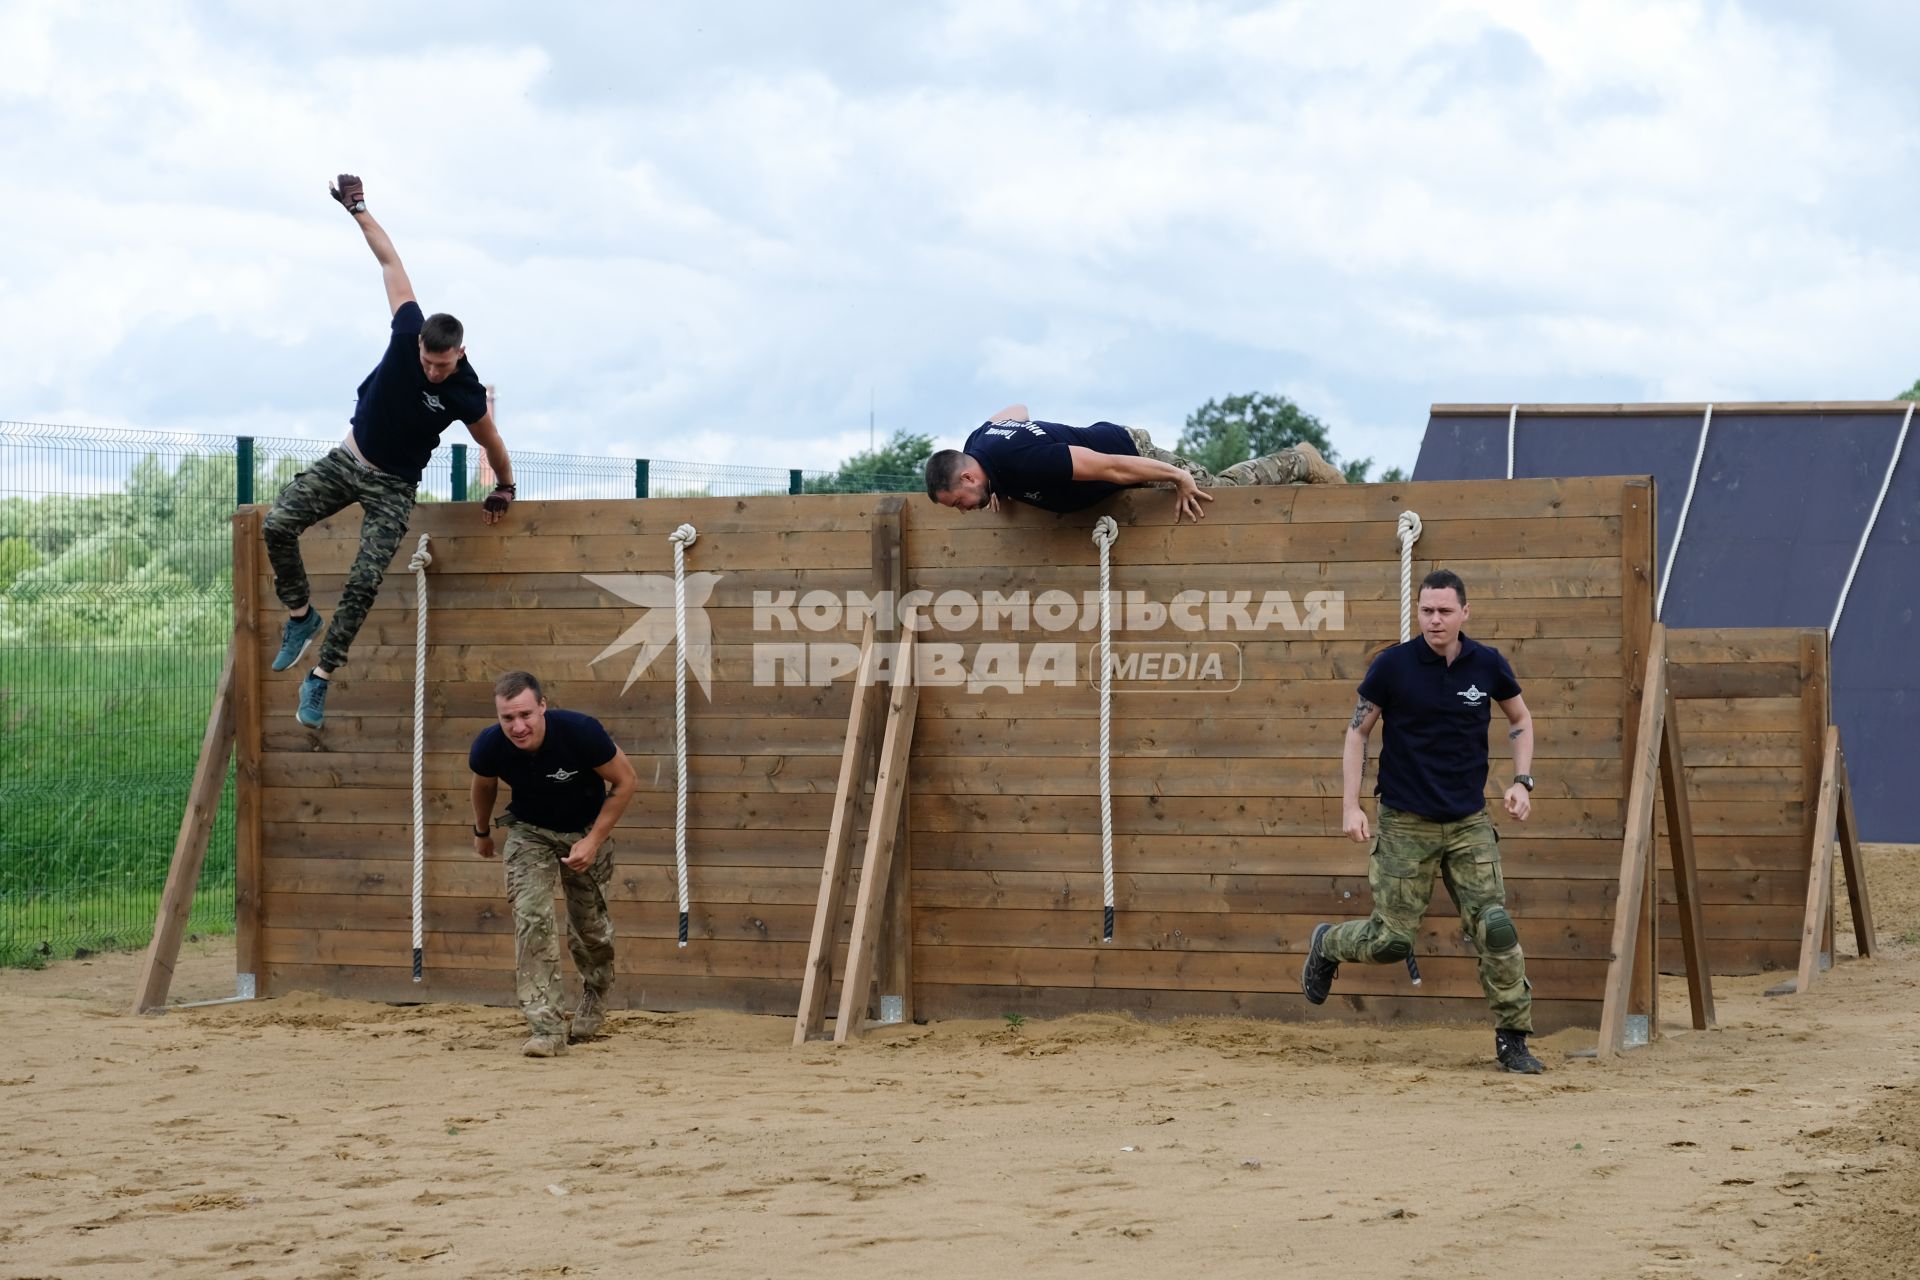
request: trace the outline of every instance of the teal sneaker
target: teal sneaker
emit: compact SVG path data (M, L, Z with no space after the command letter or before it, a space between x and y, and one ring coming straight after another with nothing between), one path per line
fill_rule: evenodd
M325 703L330 683L316 674L310 673L302 680L296 717L301 724L311 729L318 729L323 726Z
M301 658L315 636L319 634L325 622L316 610L309 608L308 614L300 618L289 618L283 629L282 645L271 665L272 670L277 672L286 670Z

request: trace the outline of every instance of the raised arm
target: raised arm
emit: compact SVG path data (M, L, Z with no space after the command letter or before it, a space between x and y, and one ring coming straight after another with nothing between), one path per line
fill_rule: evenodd
M1076 480L1099 481L1123 485L1154 484L1164 483L1172 486L1176 494L1176 524L1183 514L1197 521L1205 517L1201 502L1212 502L1212 495L1200 490L1189 473L1171 464L1133 454L1110 454L1073 444L1069 449L1072 460L1072 478Z
M392 313L415 298L409 279L388 235L368 211L364 197L364 184L357 176L342 173L337 179L338 185L330 188L330 193L350 214L360 226L367 242L382 270L383 281Z
M1515 774L1531 776L1535 743L1533 721L1521 695L1498 703L1509 722L1508 738L1512 743ZM1506 790L1505 807L1508 813L1524 822L1529 817L1531 792L1529 788L1517 782L1512 782Z
M1381 714L1379 708L1363 696L1358 701L1344 736L1342 764L1342 805L1344 833L1357 842L1365 842L1369 837L1369 829L1365 811L1361 808L1359 796L1368 739Z

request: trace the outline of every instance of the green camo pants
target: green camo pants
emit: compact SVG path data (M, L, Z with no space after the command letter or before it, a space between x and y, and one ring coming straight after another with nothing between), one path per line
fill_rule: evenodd
M1506 907L1497 832L1486 811L1458 821L1441 824L1383 806L1379 809L1379 832L1368 867L1374 906L1370 918L1336 925L1322 940L1323 955L1341 963L1394 963L1409 955L1430 899L1436 871L1443 879L1477 952L1480 980L1499 1029L1531 1032L1531 989L1525 975L1524 956L1516 935L1509 946L1493 951L1488 944L1488 910L1497 908L1496 929Z
M357 502L363 507L360 546L319 651L318 664L330 671L346 663L350 646L374 602L385 573L406 533L415 498L415 483L368 468L343 447L338 447L297 475L281 491L264 522L264 536L275 577L276 595L289 610L297 610L310 603L310 588L299 549L299 536L309 527Z
M1147 430L1128 427L1128 432L1141 456L1167 463L1188 472L1200 488L1303 483L1346 483L1344 474L1324 461L1312 445L1303 443L1265 456L1241 462L1215 473L1184 457L1154 445Z
M604 894L614 870L612 840L603 842L593 863L583 872L564 867L560 861L585 832L563 833L511 819L502 854L515 928L516 996L535 1035L565 1035L566 1029L555 906L556 892L564 891L567 909L569 949L586 989L604 994L614 980L614 934Z

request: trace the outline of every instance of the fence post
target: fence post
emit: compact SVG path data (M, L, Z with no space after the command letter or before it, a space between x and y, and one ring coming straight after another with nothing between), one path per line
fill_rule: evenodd
M788 494L793 495L799 495L803 492L802 469L789 469L789 485Z
M254 500L254 437L236 436L236 505L243 506L251 504Z
M642 458L634 460L634 475L635 497L640 500L649 497L649 460Z
M456 443L451 446L452 460L451 502L464 502L468 500L467 451L465 444Z

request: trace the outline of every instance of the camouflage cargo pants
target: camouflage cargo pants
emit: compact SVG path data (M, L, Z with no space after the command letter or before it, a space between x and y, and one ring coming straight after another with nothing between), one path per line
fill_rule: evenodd
M415 497L415 483L369 468L341 446L296 475L281 491L264 522L264 534L278 598L291 611L310 604L310 587L299 549L299 536L309 527L357 502L363 507L360 546L319 651L318 664L331 671L346 663L350 646L372 606L386 572L406 532Z
M1128 431L1140 456L1168 463L1188 472L1200 488L1258 485L1346 483L1345 474L1325 461L1314 446L1304 442L1272 454L1241 462L1215 473L1177 454L1154 445L1147 430L1128 427Z
M556 893L564 891L568 923L568 945L586 990L605 994L614 980L614 934L603 891L614 869L612 840L603 843L588 870L574 871L560 862L585 832L562 833L512 819L501 851L515 930L516 995L534 1035L565 1035L567 1030L555 908Z
M1326 958L1345 963L1395 963L1410 955L1431 895L1436 872L1442 877L1477 953L1480 982L1500 1029L1532 1032L1531 989L1526 977L1523 952L1507 915L1497 833L1486 811L1456 822L1438 823L1381 805L1378 834L1368 866L1374 906L1370 918L1338 924L1325 935L1321 947Z

